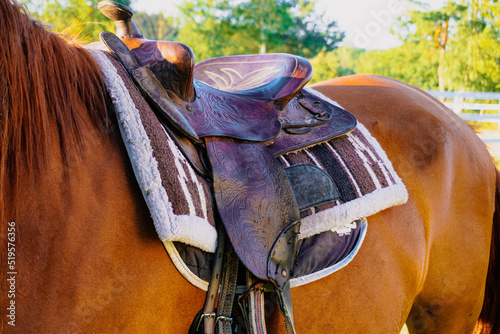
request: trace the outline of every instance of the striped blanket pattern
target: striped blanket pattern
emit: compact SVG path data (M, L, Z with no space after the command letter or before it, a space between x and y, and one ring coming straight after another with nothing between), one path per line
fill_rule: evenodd
M215 251L217 237L213 215L210 188L206 180L195 172L168 134L118 62L110 56L99 51L93 51L95 60L101 67L105 83L115 107L118 123L138 182L141 188L159 236L171 256L174 252L173 242L181 242L209 253ZM340 230L356 221L361 221L365 218L387 208L407 202L408 195L405 186L394 170L384 151L363 125L359 123L357 128L350 133L313 147L279 157L279 162L285 167L295 164L306 163L314 164L326 171L334 180L342 196L342 201L320 205L301 213L301 224L300 238L304 239L329 231ZM320 94L311 89L305 88L314 94Z

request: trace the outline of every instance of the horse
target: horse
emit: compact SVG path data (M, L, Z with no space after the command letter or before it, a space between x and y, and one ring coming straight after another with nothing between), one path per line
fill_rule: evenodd
M30 18L25 9L13 0L0 0L0 128L0 217L2 230L1 307L2 333L185 333L204 301L205 293L191 285L178 273L157 237L147 208L134 177L99 70L88 50L65 40L44 28L43 24ZM390 208L368 218L370 225L363 247L347 267L319 281L292 289L295 325L298 333L399 333L405 322L410 333L500 333L498 280L500 267L500 176L485 146L472 129L439 102L421 90L393 79L370 75L353 75L316 84L312 88L337 101L356 116L381 144L408 189L409 199L406 204ZM268 333L286 333L282 317L270 303L267 321Z

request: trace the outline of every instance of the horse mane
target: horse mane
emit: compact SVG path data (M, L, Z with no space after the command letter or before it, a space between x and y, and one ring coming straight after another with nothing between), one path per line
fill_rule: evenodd
M83 150L81 142L82 130L89 130L88 116L95 127L105 130L108 123L109 98L106 92L100 72L89 51L80 46L70 44L56 34L46 30L42 23L31 18L24 6L19 4L14 0L0 0L0 196L0 217L4 222L7 199L11 201L21 179L20 167L24 171L23 180L27 177L31 178L39 172L49 148L57 139L60 144L63 163L67 164L70 152L75 150L82 154ZM90 116L82 115L82 111L88 112Z

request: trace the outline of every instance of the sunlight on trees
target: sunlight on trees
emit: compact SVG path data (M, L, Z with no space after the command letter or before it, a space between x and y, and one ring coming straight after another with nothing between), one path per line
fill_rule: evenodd
M313 11L313 2L309 0L256 0L240 1L218 0L187 0L180 8L182 14L178 40L188 45L197 45L193 50L198 60L224 55L239 54L252 54L262 52L272 53L277 52L292 53L306 57L313 57L324 48L328 51L335 49L343 37L343 33L338 29L335 22L327 22L322 25L322 18L317 16Z
M308 58L314 66L313 82L350 74L378 74L401 80L424 89L491 91L500 91L500 2L496 0L479 0L449 1L441 8L431 11L421 7L403 14L393 29L403 42L401 46L386 50L362 50L345 46L338 48L344 37L335 22L326 22L322 16L314 11L314 0L186 0L180 7L180 16L175 18L160 14L135 13L134 18L139 28L147 39L175 40L186 44L192 48L198 61L213 57L227 55L281 52L296 54ZM26 0L27 4L33 15L45 21L54 31L74 36L86 43L98 40L99 31L106 30L114 31L114 24L97 10L98 0ZM130 5L132 1L123 0L118 2ZM406 0L418 5L420 1Z
M41 1L33 0L24 1L33 15L48 24L54 32L60 33L67 36L73 36L83 43L89 43L98 39L98 35L101 31L114 29L114 24L98 10L97 5L100 0L68 0L64 1L52 0ZM116 2L119 2L129 6L131 1L127 0L120 0Z
M353 63L343 65L345 70L356 73L377 74L391 77L417 86L423 89L444 90L489 91L500 91L500 3L495 0L468 0L459 4L450 0L440 9L432 11L414 10L401 17L398 24L394 29L399 35L403 43L402 46L386 50L373 50L363 51L355 58ZM343 71L329 71L332 76Z

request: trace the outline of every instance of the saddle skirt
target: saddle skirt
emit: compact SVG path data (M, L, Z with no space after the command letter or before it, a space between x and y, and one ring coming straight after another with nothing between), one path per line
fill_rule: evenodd
M175 246L180 243L200 250L199 257L209 257L215 251L217 236L212 208L212 200L209 186L205 179L196 172L179 149L119 63L113 58L95 50L93 55L102 70L106 86L115 105L119 126L139 184L149 208L159 236L180 272L196 286L206 290L206 281L193 274L196 270L181 262L182 246L180 252ZM278 155L278 162L285 168L302 164L313 165L322 170L331 177L340 194L339 199L325 203L316 203L311 207L301 207L300 249L304 250L316 247L324 249L332 248L334 244L349 244L333 257L342 262L337 264L328 259L321 259L313 263L299 251L297 261L304 258L304 265L299 265L294 270L300 277L294 276L291 281L293 287L327 275L348 263L355 255L366 233L367 224L364 218L392 206L406 202L408 197L405 186L394 170L384 151L361 123L357 128L346 135L307 149L300 149L296 152ZM340 109L337 104L311 89L303 88L306 93L329 101ZM311 270L296 269L306 267L315 269ZM318 242L323 246L313 246Z

